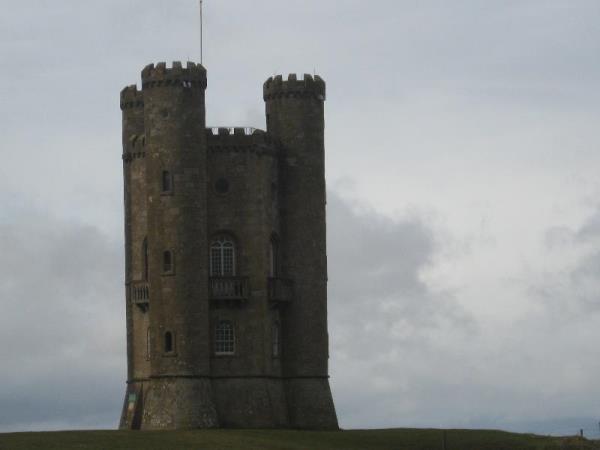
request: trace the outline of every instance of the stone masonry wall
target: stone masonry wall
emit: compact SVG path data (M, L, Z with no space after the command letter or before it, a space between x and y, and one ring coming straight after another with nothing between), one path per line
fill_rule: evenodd
M268 132L250 129L205 129L204 93L207 73L201 65L161 64L147 66L142 73L142 91L130 86L122 91L125 224L128 381L120 428L165 429L221 427L269 428L278 427L337 429L337 420L328 380L328 355L325 234L324 111L325 83L306 75L304 80L273 78L264 83ZM235 275L243 281L246 291L239 299L225 299L210 295L209 251L212 240L226 234L236 245ZM216 326L222 319L233 322L235 331L235 352L223 355L216 354L214 339ZM171 267L165 271L164 251L171 252ZM172 349L167 351L167 332L172 336ZM165 171L170 181L165 191Z

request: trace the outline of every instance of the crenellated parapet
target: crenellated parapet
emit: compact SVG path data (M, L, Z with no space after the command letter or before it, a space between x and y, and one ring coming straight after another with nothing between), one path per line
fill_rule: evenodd
M143 89L149 89L157 87L167 87L198 88L205 89L207 85L206 69L202 65L191 62L187 62L186 67L183 67L182 62L176 61L172 63L172 67L168 68L165 62L161 62L155 65L153 64L147 65L142 71L142 85Z
M143 97L143 92L137 89L137 85L126 86L121 92L120 95L120 104L121 110L136 108L141 108L144 106Z
M145 158L146 154L145 149L145 136L132 135L129 140L128 147L122 156L123 162L128 163L137 159L141 159Z
M314 98L320 100L325 100L326 94L326 86L324 80L317 75L313 78L310 74L304 74L304 79L298 79L296 74L290 74L287 80L283 80L281 74L270 78L263 84L263 97L265 101L280 98Z
M263 130L246 127L211 127L206 129L207 142L210 153L221 152L245 152L254 153L258 155L268 155L273 156L277 155L277 150L279 146L279 142Z

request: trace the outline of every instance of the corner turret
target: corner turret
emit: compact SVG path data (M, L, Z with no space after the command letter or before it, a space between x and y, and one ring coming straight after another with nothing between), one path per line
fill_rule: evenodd
M326 98L326 87L325 83L321 77L317 75L313 78L310 74L304 74L304 79L298 79L297 74L289 74L286 82L281 75L269 78L263 85L263 98L265 101L278 98L298 97L303 98L307 98L314 97L315 99L324 101Z
M263 85L263 97L266 103L267 130L271 137L281 142L280 159L281 245L282 273L294 283L294 301L284 311L282 321L282 332L285 351L282 356L283 372L287 380L286 394L288 401L290 420L292 427L318 429L338 429L338 424L328 380L327 280L326 235L325 204L326 200L324 142L324 103L326 95L325 82L318 76L313 77L307 74L300 81L295 74L290 74L285 82L280 75L268 79Z
M206 69L201 65L191 62L187 62L185 69L180 61L174 61L171 68L168 68L165 62L161 62L155 65L151 64L147 65L142 71L142 86L144 90L155 87L168 87L168 86L189 88L194 87L206 89L207 83Z
M120 104L121 110L124 110L134 108L140 108L144 106L143 99L143 92L138 90L136 85L126 86L121 92L120 95Z

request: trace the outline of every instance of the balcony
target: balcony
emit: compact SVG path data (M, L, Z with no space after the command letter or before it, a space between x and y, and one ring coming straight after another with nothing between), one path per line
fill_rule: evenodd
M249 293L248 282L248 277L211 277L209 280L209 294L211 301L215 302L236 303L247 301Z
M149 286L147 281L133 281L130 285L130 296L131 302L139 307L142 311L146 311L149 307L150 296L149 291Z
M276 278L268 278L268 293L269 301L272 305L276 307L291 302L293 297L293 283L290 279Z

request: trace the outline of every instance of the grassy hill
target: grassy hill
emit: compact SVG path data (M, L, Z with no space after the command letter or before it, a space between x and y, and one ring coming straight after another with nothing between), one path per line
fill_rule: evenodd
M383 430L358 430L335 432L322 432L279 430L208 430L161 432L89 431L0 434L0 450L69 450L73 449L98 450L209 450L233 449L248 450L315 450L328 449L351 450L443 450L443 431L431 429L387 429ZM600 449L600 441L591 441L580 438L559 438L483 430L447 430L446 435L446 450L571 450Z

